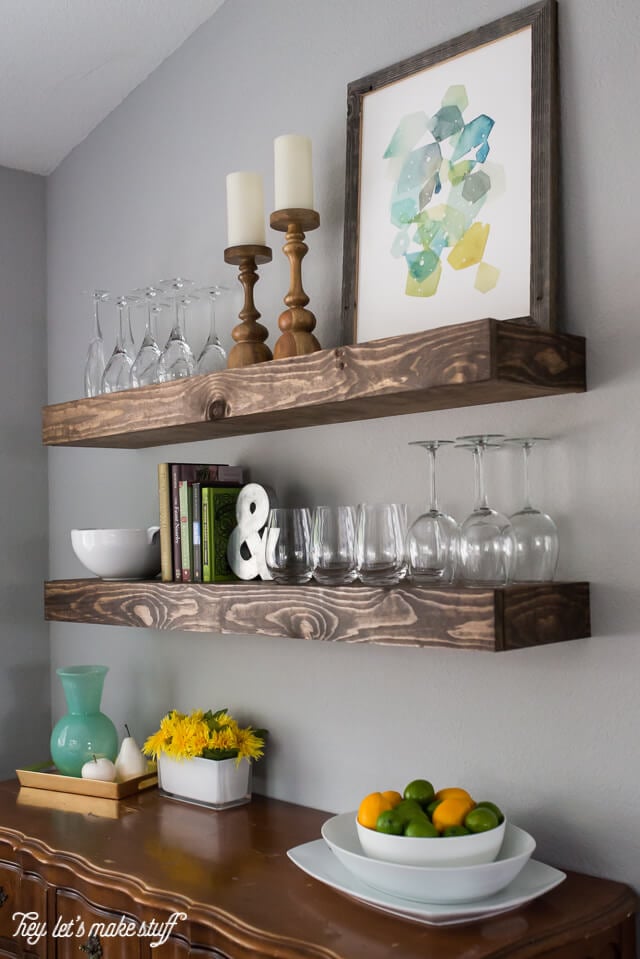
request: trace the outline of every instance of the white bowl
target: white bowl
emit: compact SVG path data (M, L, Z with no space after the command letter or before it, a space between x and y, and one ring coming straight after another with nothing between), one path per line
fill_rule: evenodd
M71 541L75 554L85 567L97 576L106 580L134 580L152 578L156 576L160 570L160 554L159 527L150 527L146 529L71 529Z
M438 867L455 867L493 862L498 855L504 838L506 822L488 831L469 835L448 837L415 837L397 836L379 832L361 825L354 816L357 835L363 852L371 858L406 865Z
M435 867L394 863L371 858L363 853L358 836L354 812L331 817L322 827L322 836L342 864L353 874L373 888L416 902L447 903L474 901L490 896L504 888L518 875L530 858L535 848L535 840L525 831L510 823L506 824L502 846L495 861L476 865ZM441 837L434 842L448 843L469 837ZM410 837L395 837L411 841L417 840Z

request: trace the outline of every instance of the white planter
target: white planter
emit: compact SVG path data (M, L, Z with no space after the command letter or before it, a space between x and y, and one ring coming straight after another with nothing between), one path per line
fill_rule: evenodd
M159 785L163 792L175 798L204 805L217 809L222 809L249 802L251 797L250 782L251 766L249 760L242 760L237 766L235 758L218 761L200 758L178 760L161 753L158 757L158 769Z

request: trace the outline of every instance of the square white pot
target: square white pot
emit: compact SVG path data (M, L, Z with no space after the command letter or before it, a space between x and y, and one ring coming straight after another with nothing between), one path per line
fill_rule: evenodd
M235 759L215 760L197 758L178 760L161 753L158 757L158 773L160 789L170 796L216 809L223 809L249 802L251 798L250 778L251 766L250 762L244 758L238 765Z

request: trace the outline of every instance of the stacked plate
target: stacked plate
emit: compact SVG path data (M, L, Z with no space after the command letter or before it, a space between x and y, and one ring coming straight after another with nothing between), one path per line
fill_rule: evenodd
M495 861L476 865L432 867L399 864L370 858L363 851L358 837L355 811L332 817L322 827L322 839L296 847L288 851L289 858L303 871L340 892L383 911L424 923L438 925L465 922L513 909L543 894L562 882L565 877L563 872L531 859L536 841L522 829L507 822L501 849Z

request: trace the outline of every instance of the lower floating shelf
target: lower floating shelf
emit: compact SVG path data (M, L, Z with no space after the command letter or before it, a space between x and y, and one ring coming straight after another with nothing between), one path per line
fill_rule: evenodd
M430 587L403 584L393 587L370 587L357 584L327 588L314 583L289 587L258 581L223 584L192 584L151 581L135 582L76 579L45 582L45 616L48 621L89 623L168 630L242 634L402 646L438 646L472 650L502 651L590 637L589 584L559 582L498 588Z

